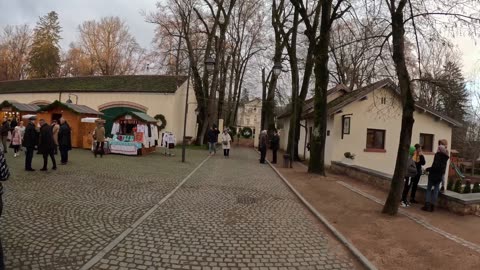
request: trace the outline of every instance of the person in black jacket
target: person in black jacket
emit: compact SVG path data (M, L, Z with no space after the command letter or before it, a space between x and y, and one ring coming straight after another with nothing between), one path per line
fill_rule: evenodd
M53 164L52 170L57 170L55 157L54 155L55 145L53 137L53 132L51 126L46 123L44 119L41 119L40 122L41 127L40 128L40 133L39 144L38 149L41 154L43 154L43 159L44 163L43 167L40 171L47 171L48 157L49 155L51 159Z
M3 201L2 197L3 193L3 186L1 182L2 181L7 181L10 176L9 168L8 167L4 156L2 152L0 150L0 217L1 217L3 209ZM2 244L0 238L0 270L4 270L5 269L4 260L3 249Z
M438 150L434 157L434 160L431 167L426 169L429 173L428 178L428 183L426 193L426 197L425 204L422 208L422 210L432 212L434 211L434 207L439 193L439 187L445 173L447 167L447 163L449 159L448 153L445 145L439 145ZM432 192L432 187L433 189L433 195Z
M9 152L7 150L7 146L8 134L10 130L10 124L7 118L5 118L0 129L0 138L3 148L3 152L5 153Z
M38 132L36 131L35 124L36 117L29 117L29 122L26 127L23 139L23 145L26 149L25 166L25 170L28 171L35 171L32 167L32 163L34 151L38 143Z
M273 158L272 160L272 164L276 164L277 162L277 152L279 148L280 139L277 131L275 129L271 142L271 146Z
M61 156L61 164L65 166L68 162L68 151L72 150L71 139L71 129L69 125L64 118L60 118L60 127L58 135L58 140Z
M412 180L411 186L410 203L418 203L415 199L417 187L422 174L422 168L426 163L426 161L420 144L416 144L415 146L416 150L413 159L415 161L417 169L417 174Z
M265 164L265 160L267 152L267 145L268 143L267 132L266 130L262 130L259 137L259 148L261 155L260 159L260 163Z

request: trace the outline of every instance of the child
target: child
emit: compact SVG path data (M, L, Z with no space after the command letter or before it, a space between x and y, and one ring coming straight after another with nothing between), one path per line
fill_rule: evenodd
M14 150L14 157L20 156L19 155L19 151L22 144L22 141L21 128L18 126L17 125L13 131L12 137L12 141L11 143Z

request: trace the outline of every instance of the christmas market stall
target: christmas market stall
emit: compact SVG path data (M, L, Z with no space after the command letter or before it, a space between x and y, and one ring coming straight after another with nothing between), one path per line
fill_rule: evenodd
M158 143L158 133L157 120L150 116L144 113L131 111L118 116L114 121L111 133L113 137L109 142L110 152L113 153L128 155L142 155L154 152Z
M44 107L39 110L37 116L38 119L43 119L50 124L54 119L59 123L60 118L64 118L67 122L71 128L72 140L72 147L83 147L83 141L85 136L90 136L94 129L94 124L86 124L81 120L84 118L97 118L103 114L87 106L70 103L64 103L56 101L51 104Z
M18 123L22 119L24 115L36 115L37 111L41 108L38 105L19 103L14 101L10 101L4 100L0 105L0 119L5 119L5 118L13 120L14 118Z

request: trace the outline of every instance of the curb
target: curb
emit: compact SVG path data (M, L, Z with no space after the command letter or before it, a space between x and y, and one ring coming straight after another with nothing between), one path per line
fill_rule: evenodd
M284 182L300 200L316 217L319 220L323 223L344 246L348 248L348 249L360 262L363 266L370 270L378 270L358 249L340 232L322 215L304 198L276 168L267 160L266 161L275 172Z

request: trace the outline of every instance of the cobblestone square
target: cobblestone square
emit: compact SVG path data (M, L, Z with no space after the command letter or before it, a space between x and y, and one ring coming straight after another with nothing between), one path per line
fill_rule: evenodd
M337 249L333 252L329 242L333 240L325 234L317 222L268 166L258 164L256 153L250 149L235 149L230 159L214 156L198 167L207 156L206 151L188 150L188 163L182 164L178 157L165 157L157 153L141 157L111 155L95 159L88 151L76 150L71 152L71 164L61 167L56 171L27 173L23 171L24 157L8 157L12 178L4 184L6 190L4 215L1 222L1 235L6 253L6 269L291 269L353 269L353 264L349 256ZM168 198L164 200L187 176L191 176ZM35 155L34 166L39 169L41 157Z

